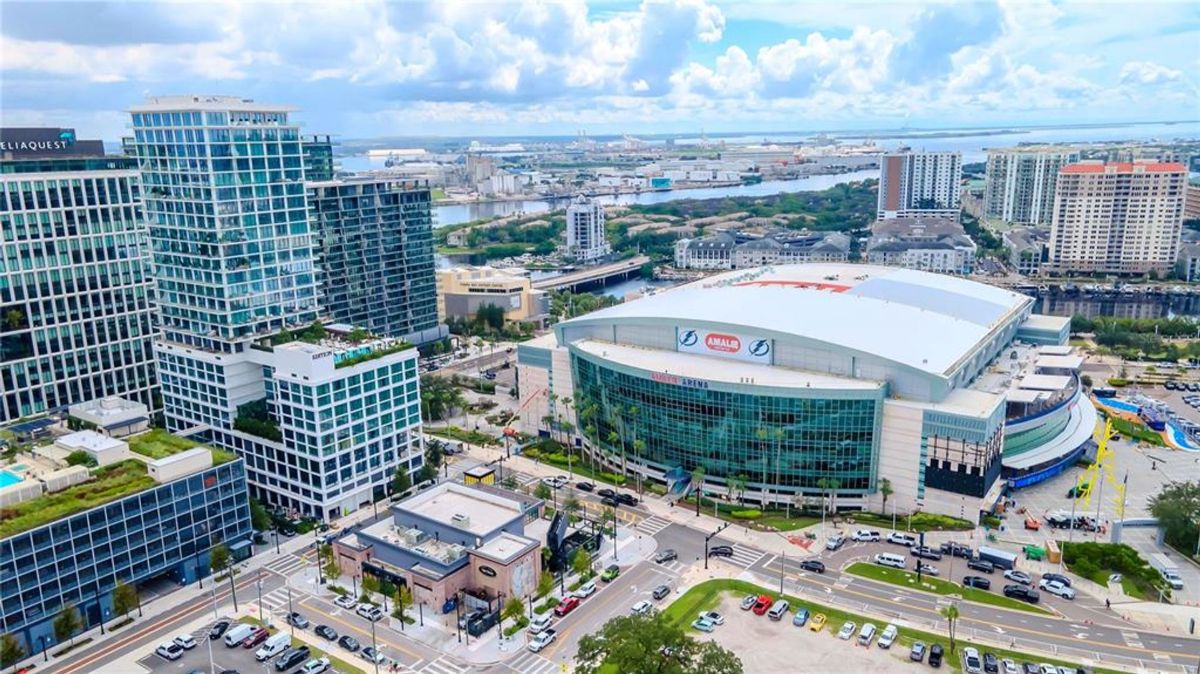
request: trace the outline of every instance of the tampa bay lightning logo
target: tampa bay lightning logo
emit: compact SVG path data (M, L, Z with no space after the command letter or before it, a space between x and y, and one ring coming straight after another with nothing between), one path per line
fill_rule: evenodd
M770 350L770 342L766 339L758 339L751 342L748 350L751 355L757 357L763 357L769 354Z
M688 330L681 333L678 339L680 346L689 347L696 345L698 341L698 336L695 330Z

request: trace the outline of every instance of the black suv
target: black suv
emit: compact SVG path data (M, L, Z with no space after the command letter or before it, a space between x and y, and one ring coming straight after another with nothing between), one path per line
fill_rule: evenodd
M733 546L723 545L711 547L708 554L709 557L733 557Z
M965 576L962 584L966 587L972 587L984 590L990 590L990 582L988 579L977 576Z
M343 635L338 641L339 646L351 652L355 652L359 650L360 646L359 642L354 637L347 635Z
M998 674L999 668L999 664L996 655L986 651L983 655L983 666L985 674Z
M338 636L337 631L326 625L319 625L313 630L317 635L328 640L333 641L337 640Z
M594 483L584 482L576 482L576 488L582 491L589 492L593 491L594 487Z
M968 568L990 574L994 572L994 565L991 561L976 558L972 558L967 563Z
M944 554L948 554L952 556L966 559L970 559L973 555L973 551L971 547L952 541L940 544L940 551Z
M1037 591L1022 585L1013 584L1004 586L1004 595L1011 598L1017 598L1032 603L1038 603L1040 599L1040 595Z
M306 661L310 656L310 649L306 646L302 646L288 650L276 661L275 666L277 671L285 671Z
M628 506L636 506L639 502L637 498L630 494L626 493L618 493L615 497L617 501Z
M826 569L825 565L821 562L816 560L804 560L799 565L801 569L818 573L824 573Z
M615 496L615 491L609 488L603 488L596 491L596 494L601 497L607 498L611 498Z
M213 640L217 639L223 635L225 631L227 631L231 624L231 621L227 620L220 620L212 626L209 632L209 639Z
M929 653L928 662L931 667L940 668L943 658L944 653L943 648L940 644L933 644L930 649Z
M941 560L943 556L942 553L927 546L918 546L910 549L910 554L916 557L932 560Z

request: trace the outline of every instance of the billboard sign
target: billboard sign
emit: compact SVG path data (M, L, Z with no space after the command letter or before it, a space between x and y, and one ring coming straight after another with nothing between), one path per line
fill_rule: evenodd
M706 330L681 326L677 330L677 348L681 352L727 358L762 364L770 364L773 341L769 339L733 333Z
M104 156L103 141L93 140L77 141L74 129L64 128L0 128L0 155L13 159L91 156Z

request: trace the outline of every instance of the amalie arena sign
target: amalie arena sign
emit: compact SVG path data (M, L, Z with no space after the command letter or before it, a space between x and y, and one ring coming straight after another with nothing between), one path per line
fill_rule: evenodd
M682 352L726 358L762 364L770 364L773 341L769 339L739 334L698 329L681 326L677 328L677 349Z

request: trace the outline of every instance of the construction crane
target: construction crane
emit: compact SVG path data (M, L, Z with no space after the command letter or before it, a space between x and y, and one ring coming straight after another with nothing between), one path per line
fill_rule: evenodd
M517 430L510 425L528 405L538 396L545 392L546 388L539 388L525 399L519 406L508 418L503 425L503 434L505 438L506 448L507 449L508 439L517 437Z
M1111 419L1107 419L1098 442L1095 461L1083 472L1076 484L1074 497L1076 502L1082 499L1084 512L1090 509L1093 490L1097 490L1097 527L1100 527L1100 508L1103 496L1103 482L1107 482L1113 487L1113 501L1115 505L1115 521L1124 519L1126 480L1118 480L1113 471L1114 450L1108 446L1114 431Z

